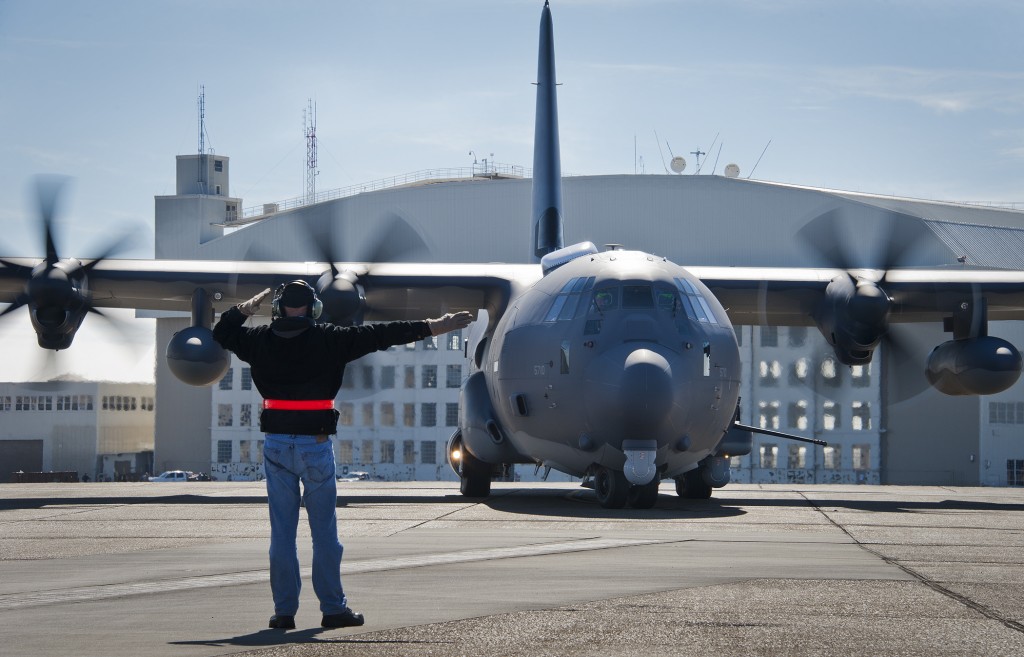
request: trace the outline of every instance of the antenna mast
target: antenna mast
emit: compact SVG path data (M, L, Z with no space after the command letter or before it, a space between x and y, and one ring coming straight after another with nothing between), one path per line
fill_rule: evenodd
M205 85L200 85L197 103L198 109L198 152L199 156L198 165L198 184L200 193L206 194L206 182L205 131Z
M306 173L305 177L306 187L306 203L310 204L316 201L316 177L319 173L317 169L316 105L309 99L307 108L304 112L304 134L306 141Z

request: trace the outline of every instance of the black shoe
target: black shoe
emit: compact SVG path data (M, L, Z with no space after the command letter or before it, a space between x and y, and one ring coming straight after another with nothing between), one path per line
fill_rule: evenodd
M275 615L270 618L269 624L269 628L274 629L295 629L295 625L294 616L286 615Z
M335 614L324 615L322 621L321 626L327 628L336 628L360 626L364 625L364 616L360 613L356 612L348 607L344 612Z

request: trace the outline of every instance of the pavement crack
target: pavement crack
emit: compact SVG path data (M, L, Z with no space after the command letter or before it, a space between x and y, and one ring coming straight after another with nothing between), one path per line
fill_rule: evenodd
M814 509L820 513L835 527L841 531L860 548L892 566L897 568L934 591L949 598L1014 631L1024 634L1024 624L1006 617L994 610L962 594L956 592L910 567L905 565L862 542L857 538L841 524L835 520L820 506L801 491L797 491L799 495Z

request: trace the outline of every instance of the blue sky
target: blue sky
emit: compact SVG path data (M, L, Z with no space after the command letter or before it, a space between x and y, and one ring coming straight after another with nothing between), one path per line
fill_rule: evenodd
M304 194L303 112L310 97L317 102L320 191L424 169L470 165L470 152L503 163L531 166L537 30L542 2L535 0L399 0L285 3L264 1L0 0L0 256L41 254L30 182L35 173L61 173L73 178L62 208L61 254L88 256L126 226L151 233L154 196L174 193L174 156L198 150L196 94L205 85L207 146L231 158L231 192L248 207ZM869 0L834 2L823 0L553 0L563 171L574 174L663 173L662 155L685 154L694 171L693 150L708 151L704 172L734 161L747 176L768 141L772 141L752 177L782 182L935 199L1024 203L1024 40L1024 5L1013 1ZM81 355L66 366L88 375L123 379L128 364L86 365ZM6 342L31 329L18 319L0 323L0 338ZM72 352L100 339L87 320ZM15 365L3 366L0 380L26 375ZM136 258L152 255L150 246L125 254ZM140 321L141 343L150 329Z

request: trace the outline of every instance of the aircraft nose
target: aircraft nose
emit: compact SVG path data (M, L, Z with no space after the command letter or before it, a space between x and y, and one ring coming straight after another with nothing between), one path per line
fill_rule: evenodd
M656 436L674 407L677 384L673 379L672 355L658 345L649 343L623 343L615 346L602 354L588 365L585 384L589 431L608 440L647 440Z
M619 410L628 427L641 432L652 429L661 423L673 404L672 375L671 366L664 356L650 349L638 348L630 352L624 361L620 378Z

